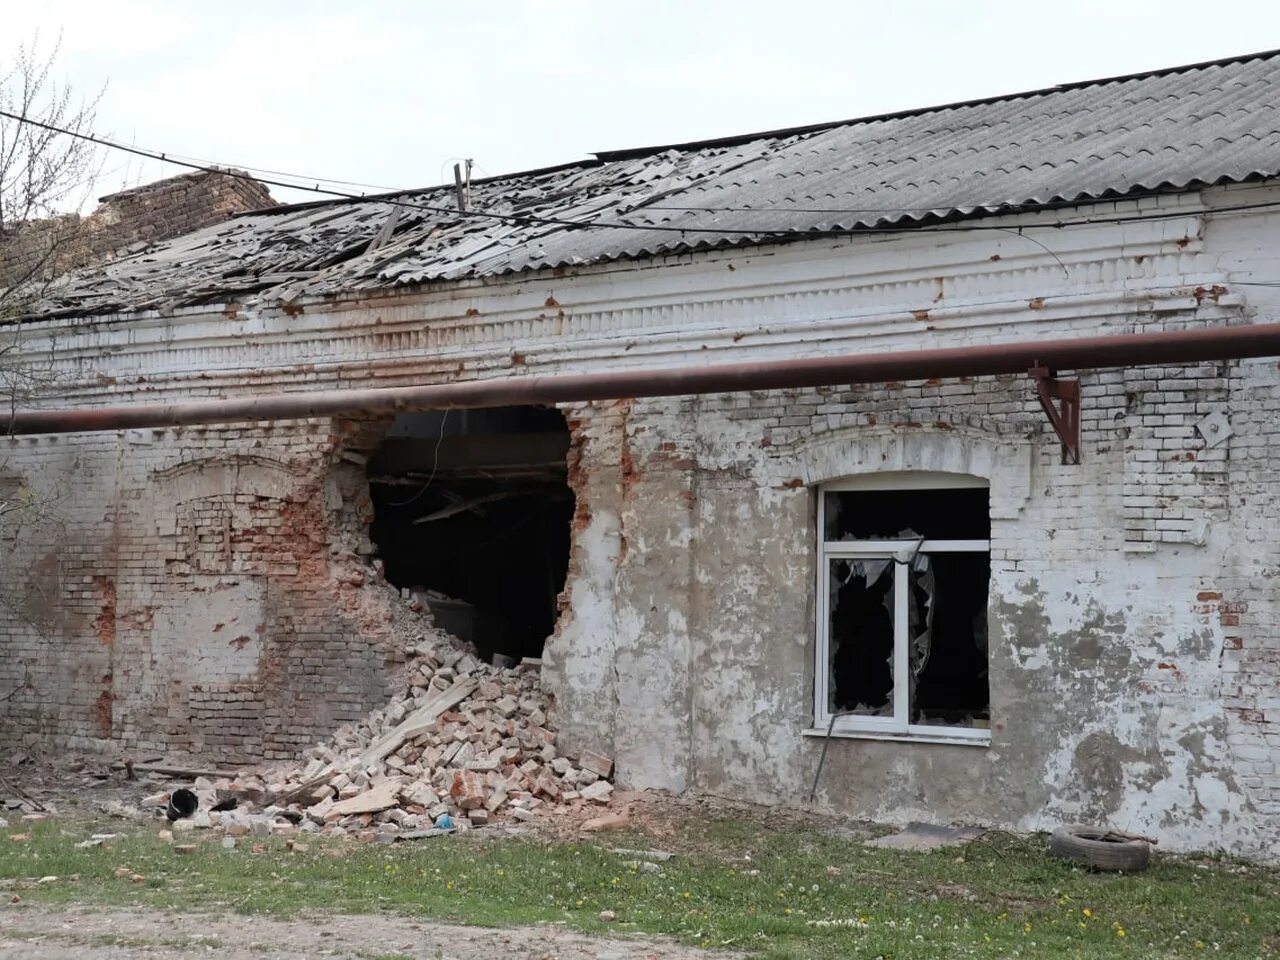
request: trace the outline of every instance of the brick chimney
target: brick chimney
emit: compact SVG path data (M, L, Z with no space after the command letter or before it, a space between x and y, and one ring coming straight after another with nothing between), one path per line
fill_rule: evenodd
M16 225L0 237L0 291L9 283L46 281L71 270L104 263L144 250L149 244L161 242L226 220L238 214L276 205L266 187L239 170L192 172L104 196L95 211L87 217L72 214Z
M199 171L166 179L101 197L99 206L87 219L86 224L92 236L90 244L95 260L109 260L136 250L148 243L163 241L228 219L240 213L277 205L266 188L243 171L229 170L225 172Z

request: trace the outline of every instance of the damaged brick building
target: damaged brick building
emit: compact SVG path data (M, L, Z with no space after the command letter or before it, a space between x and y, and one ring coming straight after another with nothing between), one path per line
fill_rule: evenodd
M914 112L720 140L600 154L588 161L431 190L274 208L237 217L66 280L18 330L26 357L50 356L60 379L36 411L15 416L0 483L35 490L51 508L6 532L0 720L4 737L44 746L189 752L226 761L286 757L378 704L398 657L406 595L488 656L540 657L564 743L612 755L620 784L803 803L828 738L817 804L856 816L1035 828L1086 818L1156 833L1170 846L1268 854L1280 839L1280 558L1277 554L1280 314L1280 55L1265 54Z

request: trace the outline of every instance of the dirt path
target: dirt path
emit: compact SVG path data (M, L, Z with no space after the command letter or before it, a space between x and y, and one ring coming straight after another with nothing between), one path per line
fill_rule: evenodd
M21 904L0 906L0 957L4 960L55 960L73 956L78 960L126 960L215 955L221 960L261 960L274 957L374 960L591 960L721 960L744 955L700 950L659 938L599 939L550 925L495 930L368 915L329 915L291 921L242 916L186 915L131 909L91 910Z

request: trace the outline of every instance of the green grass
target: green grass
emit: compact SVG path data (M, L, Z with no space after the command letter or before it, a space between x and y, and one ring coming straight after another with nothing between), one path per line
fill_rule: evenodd
M285 917L324 911L387 913L491 926L560 921L589 932L668 934L703 945L756 951L769 958L1138 957L1280 957L1280 871L1228 860L1159 858L1150 870L1134 875L1093 874L1049 857L1044 840L996 834L970 845L926 854L867 849L858 839L732 820L689 823L676 840L612 833L592 843L554 844L521 839L488 840L476 835L440 838L391 847L307 838L308 851L294 854L274 839L260 855L242 847L230 852L208 837L195 854L176 854L149 831L131 833L107 847L78 850L73 844L97 828L88 824L42 823L27 843L9 843L0 832L0 900L15 893L30 901L229 911ZM641 871L605 849L611 847L679 849L680 854L656 872ZM146 877L142 884L113 876L121 865ZM612 924L597 919L606 908L618 916ZM50 874L60 880L39 885L29 881Z

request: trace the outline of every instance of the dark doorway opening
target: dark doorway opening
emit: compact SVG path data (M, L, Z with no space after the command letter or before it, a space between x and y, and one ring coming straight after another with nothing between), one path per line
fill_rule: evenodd
M567 480L568 427L556 409L523 406L478 410L413 413L397 417L368 467L374 514L371 536L384 563L386 579L397 587L420 591L438 626L473 644L487 661L496 654L517 659L541 656L544 642L554 628L568 566L574 498Z

